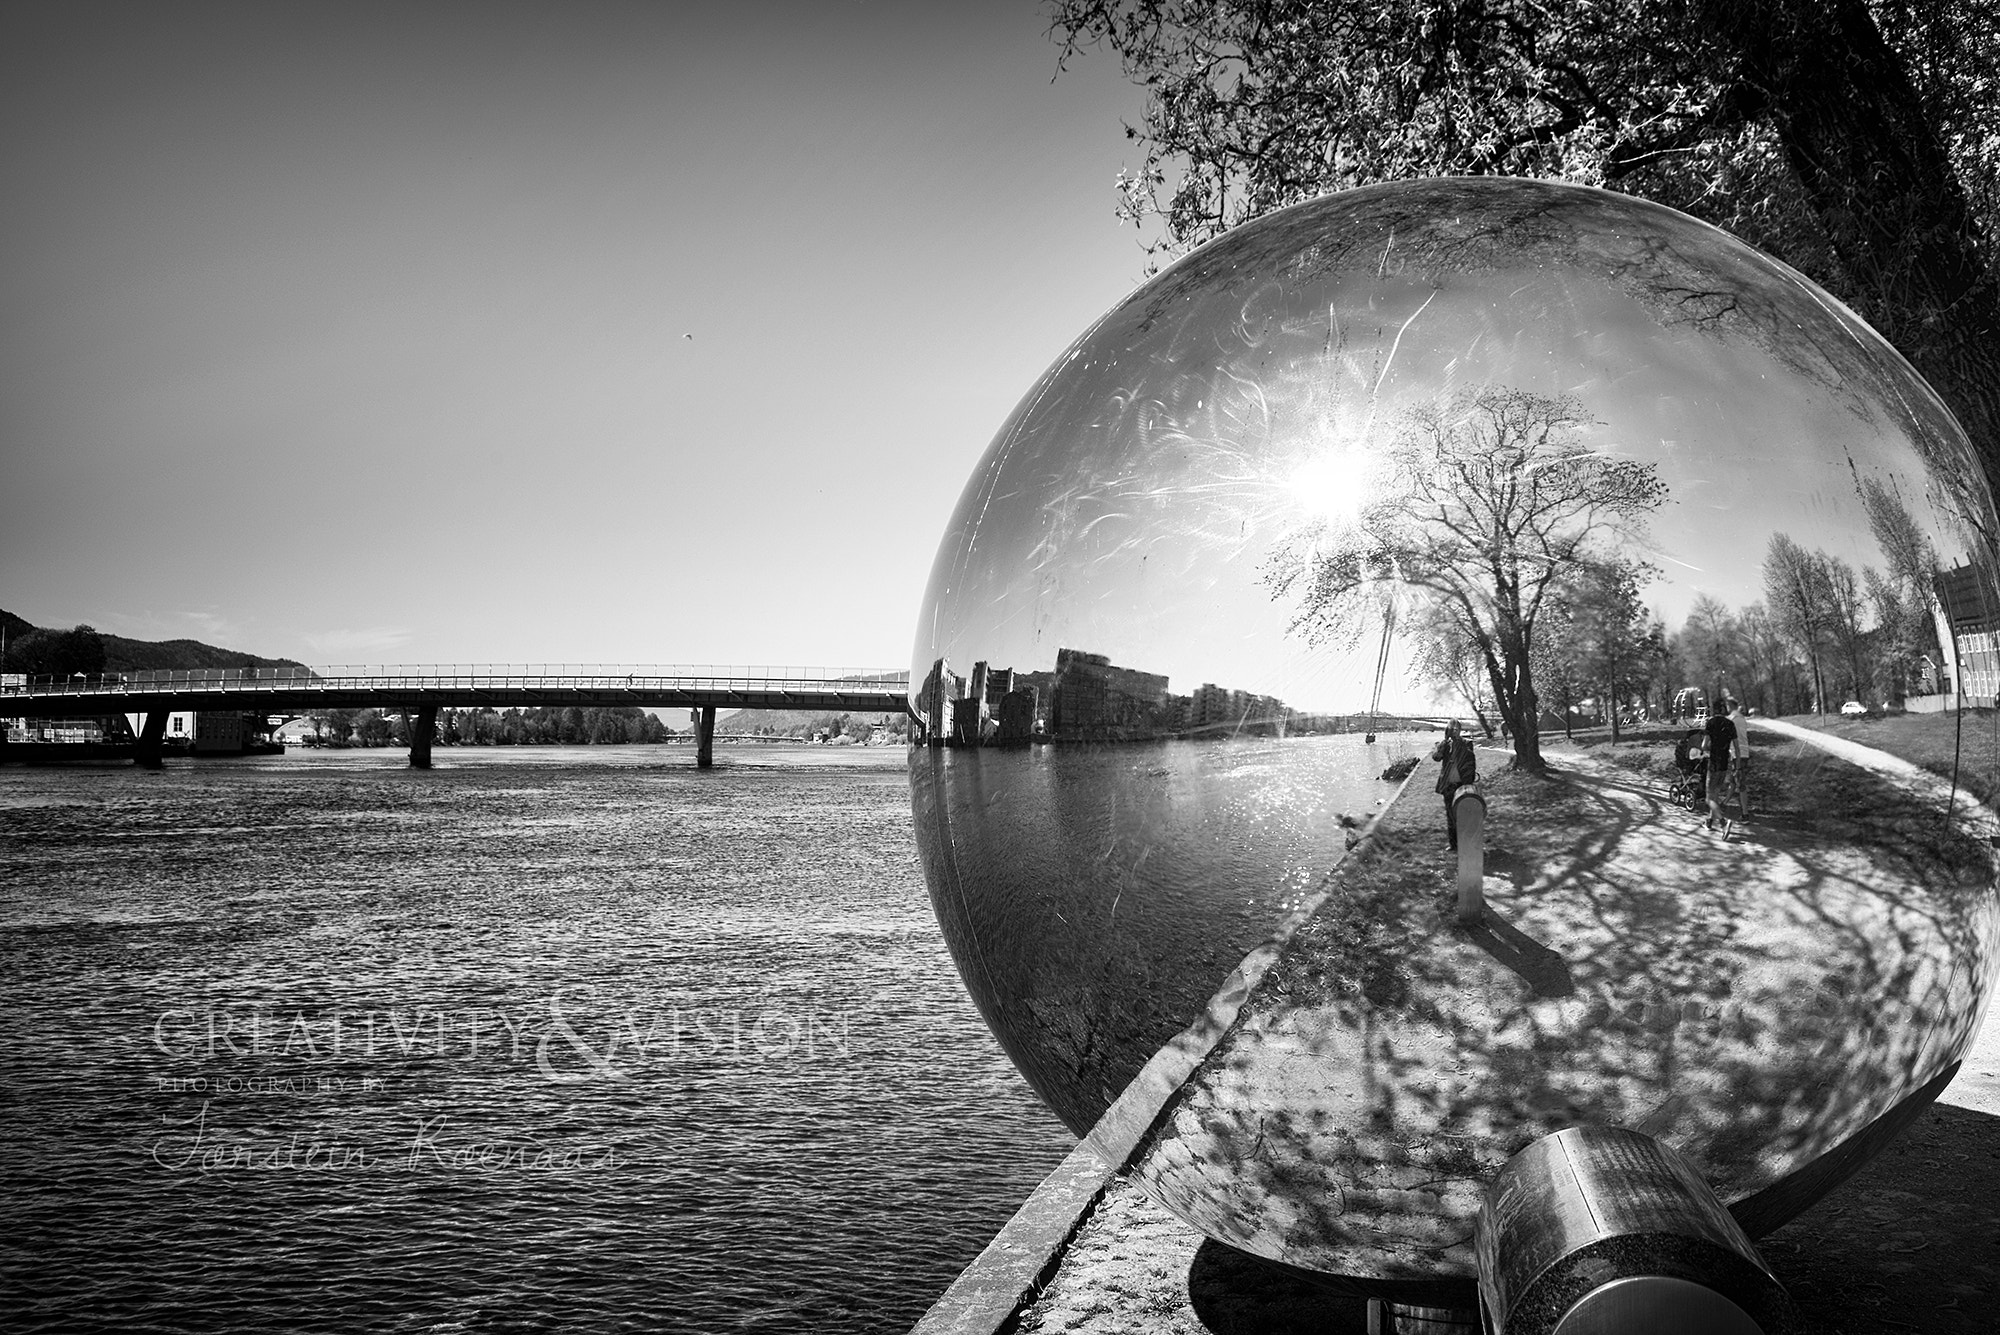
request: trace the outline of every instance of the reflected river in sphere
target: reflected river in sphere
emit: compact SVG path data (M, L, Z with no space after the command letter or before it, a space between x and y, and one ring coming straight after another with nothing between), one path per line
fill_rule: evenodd
M1580 187L1482 178L1401 183L1317 199L1232 231L1151 280L1091 328L1028 393L976 469L939 548L913 652L911 788L932 899L966 984L1010 1054L1051 1107L1081 1134L1113 1108L1136 1139L1127 1169L1166 1205L1218 1240L1296 1265L1385 1283L1463 1280L1482 1186L1515 1150L1568 1124L1626 1125L1663 1138L1699 1166L1753 1235L1795 1215L1871 1154L1952 1077L1991 994L2000 935L1993 846L1999 625L1992 498L1961 428L1911 367L1851 312L1799 275L1719 231L1655 204ZM1464 791L1484 801L1464 856L1448 846L1447 801ZM1468 755L1439 740L1454 717L1473 744Z

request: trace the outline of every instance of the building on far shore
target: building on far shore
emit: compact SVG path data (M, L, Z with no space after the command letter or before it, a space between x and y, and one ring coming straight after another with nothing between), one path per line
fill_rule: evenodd
M1281 699L1205 684L1193 696L1172 694L1168 676L1113 664L1106 654L1059 647L1053 672L1019 671L976 662L969 677L960 676L943 657L935 661L916 694L913 738L926 744L965 747L1021 745L1031 741L1080 742L1123 742L1187 736L1285 735L1295 715ZM1319 716L1314 721L1323 728L1333 720Z
M1981 565L1969 564L1938 572L1933 580L1940 613L1940 637L1946 652L1944 694L1957 693L1959 705L1991 707L2000 695L2000 610L1991 600L1992 572Z
M1049 721L1049 735L1056 740L1127 740L1169 734L1167 676L1112 665L1106 655L1064 648L1058 650Z

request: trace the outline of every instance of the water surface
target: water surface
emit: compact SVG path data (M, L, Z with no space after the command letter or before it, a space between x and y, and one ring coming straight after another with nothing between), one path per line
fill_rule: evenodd
M1072 1144L990 1039L941 944L913 849L903 751L726 747L719 770L699 774L684 747L441 749L434 772L409 772L399 751L358 751L132 768L0 769L0 1077L12 1145L0 1161L0 1303L22 1329L138 1324L174 1329L897 1331L906 1329Z

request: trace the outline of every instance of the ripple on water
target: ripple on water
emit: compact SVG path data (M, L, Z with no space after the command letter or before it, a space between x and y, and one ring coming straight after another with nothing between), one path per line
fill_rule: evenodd
M132 770L0 771L1 1064L18 1142L1 1162L0 1302L20 1329L66 1329L84 1321L178 1329L655 1329L852 1332L905 1329L1071 1144L985 1034L936 935L912 847L900 753L732 751L722 773L694 774L684 751L447 753L427 776L366 753Z

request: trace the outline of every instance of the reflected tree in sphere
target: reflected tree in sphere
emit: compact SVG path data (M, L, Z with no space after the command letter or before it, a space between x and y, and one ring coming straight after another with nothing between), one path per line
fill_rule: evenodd
M1540 769L1539 702L1533 675L1537 626L1563 587L1618 564L1618 540L1665 499L1653 464L1608 456L1582 444L1576 429L1590 423L1577 400L1490 385L1406 410L1406 421L1387 449L1387 487L1352 523L1334 531L1322 520L1279 551L1270 579L1278 595L1296 594L1302 607L1294 624L1310 641L1354 631L1369 593L1391 579L1423 591L1442 605L1445 633L1472 646L1514 740L1515 765Z

